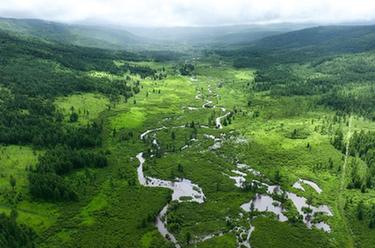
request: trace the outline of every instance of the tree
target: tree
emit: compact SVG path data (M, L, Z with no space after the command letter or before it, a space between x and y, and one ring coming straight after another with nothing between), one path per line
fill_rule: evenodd
M14 222L16 222L18 215L18 213L16 209L12 208L11 212L10 213L10 219Z
M297 137L297 129L294 129L291 135L291 138L294 139Z
M77 113L76 112L72 112L69 118L70 122L73 122L71 123L76 122L77 122L79 117Z
M313 199L311 195L310 194L307 198L306 202L309 207L312 205Z
M281 179L281 175L279 170L278 169L275 173L274 178L275 182L280 183Z
M191 234L192 233L188 232L186 234L186 243L189 244L190 244L191 240L192 236L191 238Z
M0 214L0 247L15 248L21 247L28 248L34 248L35 246L34 242L36 235L33 230L29 228L25 225L18 225L16 221L17 215L15 210L12 210L10 218L4 214Z
M253 212L254 212L255 206L254 205L254 201L251 201L250 207L250 211Z
M363 201L360 201L360 202L357 207L357 216L358 220L362 220L364 219L365 211L365 207Z
M11 175L9 181L9 182L11 186L13 191L15 190L16 182L16 178Z
M223 124L225 126L229 125L228 124L227 119L224 119Z
M183 167L179 162L178 166L178 170L181 174L182 173L184 172L184 168Z
M369 224L369 228L374 229L375 227L375 205L373 206L371 211L372 211L370 220Z
M337 129L332 141L331 142L334 147L339 150L343 150L344 145L345 147L344 141L344 137L343 133L341 129Z

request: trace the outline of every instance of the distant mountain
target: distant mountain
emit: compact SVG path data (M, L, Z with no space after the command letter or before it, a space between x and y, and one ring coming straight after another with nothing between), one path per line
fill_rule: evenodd
M220 47L229 47L232 45L245 45L257 40L274 35L304 28L312 25L304 24L283 24L261 25L247 25L207 27L152 27L148 28L136 27L127 27L74 24L65 24L35 19L22 19L0 18L0 29L14 34L42 39L48 42L56 42L86 47L91 47L107 49L148 50L181 50L193 48L198 49L215 46Z
M308 50L311 48L318 47L325 50L327 52L357 52L375 48L375 25L370 26L321 26L282 34L265 38L256 42L255 45L258 48L278 50L285 49L304 49Z
M256 41L250 42L245 46L239 47L235 50L218 50L217 53L227 57L233 58L235 65L240 67L243 66L266 66L277 63L299 63L318 58L322 58L340 54L364 52L375 49L375 25L370 25L366 26L323 26L305 29L286 33L268 37Z
M310 24L273 24L271 25L247 25L225 26L199 27L160 27L153 28L131 27L126 28L135 35L147 38L167 42L174 42L195 45L213 45L211 44L221 45L244 44L270 36L304 28L312 25Z

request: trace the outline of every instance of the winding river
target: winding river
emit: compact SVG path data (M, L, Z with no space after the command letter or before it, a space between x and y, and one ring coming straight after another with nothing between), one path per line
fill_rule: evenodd
M147 187L155 187L166 188L172 190L172 200L180 202L188 201L191 202L203 203L205 199L205 196L202 189L198 185L193 183L187 179L180 179L178 178L174 181L169 181L151 177L145 176L143 171L143 167L146 160L143 152L139 152L136 157L139 161L139 165L137 169L138 180L141 185ZM158 215L155 223L157 228L161 235L175 244L175 247L180 248L180 246L177 241L173 234L169 232L166 226L167 222L165 217L169 206L167 203L163 208ZM150 133L158 131L165 128L158 128L156 129L148 130L141 134L139 138L143 139ZM158 141L154 139L153 143Z
M144 152L139 152L136 156L139 162L139 165L137 169L138 180L141 185L147 187L155 187L166 188L172 190L172 200L180 202L196 202L200 204L205 201L205 196L202 189L198 185L191 182L190 180L177 178L173 181L169 181L161 179L145 176L143 169L146 159L144 156ZM168 210L169 204L166 204L158 214L155 225L162 236L174 243L176 248L181 248L175 236L168 231L166 215ZM151 134L168 128L163 126L161 127L147 130L140 135L140 139L143 140ZM225 114L215 119L216 128L222 129L223 127L221 121L231 113L226 111L224 108L220 108ZM216 108L216 106L211 106L213 102L207 99L201 108ZM157 139L155 137L152 142L154 145L159 146ZM194 110L199 109L194 107L188 107L189 110ZM197 94L196 99L201 99L201 95ZM202 238L203 241L209 239L209 236ZM186 128L183 126L171 127L174 128ZM189 146L184 146L182 150L187 148Z
M303 216L303 221L309 229L314 226L327 232L331 231L330 226L323 222L314 223L314 216L317 212L329 216L333 216L327 205L322 205L315 207L307 204L307 199L292 192L284 191L277 185L269 185L256 180L252 180L251 184L257 184L266 188L266 194L258 194L249 202L240 206L243 211L248 212L256 210L260 212L273 212L281 222L287 221L281 202L275 201L272 196L276 194L285 194L288 199L291 200L298 213ZM166 188L172 190L172 200L179 202L195 202L201 205L205 200L205 196L201 187L188 179L182 178L177 178L171 181L145 176L143 169L146 159L143 151L135 155L139 162L137 170L138 180L141 185L147 187L153 187ZM224 174L235 181L235 186L242 188L246 180L246 176L250 173L257 177L264 175L253 169L248 164L238 163L236 165L237 169L231 171L232 175ZM176 248L181 247L174 235L168 231L166 215L170 204L166 204L162 209L157 216L155 224L160 234L175 245ZM249 228L238 226L231 230L237 233L238 247L246 247L250 248L250 237L254 229L249 219L250 224ZM204 109L211 109L220 108L223 114L215 119L215 125L217 129L223 129L222 121L232 113L224 108L215 106L211 100L206 99L201 107ZM292 186L296 189L304 191L303 183L313 188L319 195L322 191L316 183L304 179L300 179ZM205 138L211 139L215 142L208 150L214 150L221 147L225 134L222 134L220 138L212 135L204 134ZM140 139L143 140L149 136L167 128L165 125L161 127L147 130L140 135ZM192 243L198 243L214 237L225 234L221 232L214 234L210 234L192 241ZM158 141L155 134L152 141L156 147L159 147ZM195 97L198 100L203 100L203 96L200 91ZM196 107L186 107L191 111L200 109ZM186 128L183 125L169 128ZM210 85L208 89L210 95L213 95ZM185 145L181 150L187 149L190 145ZM306 209L310 209L310 213L306 213ZM208 128L206 125L201 128ZM190 141L197 141L195 138Z

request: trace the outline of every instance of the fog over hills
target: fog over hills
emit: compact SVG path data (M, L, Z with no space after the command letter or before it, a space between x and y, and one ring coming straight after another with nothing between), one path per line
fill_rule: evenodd
M180 47L179 45L186 45L190 46L208 44L226 45L247 43L256 40L269 36L303 28L313 24L281 24L259 25L216 26L208 27L127 27L108 25L108 26L89 24L69 24L33 19L0 18L0 29L14 33L26 35L47 40L85 46L112 49L140 49L144 48L153 49L164 49Z

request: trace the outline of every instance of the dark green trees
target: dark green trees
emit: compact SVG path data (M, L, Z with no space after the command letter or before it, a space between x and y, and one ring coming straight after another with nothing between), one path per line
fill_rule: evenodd
M77 122L79 117L77 113L76 112L72 112L69 118L69 121L72 122Z
M91 167L101 168L107 166L107 160L106 155L102 152L97 152L81 150L77 150L67 147L57 147L47 151L44 155L40 157L35 169L29 172L29 188L30 192L34 197L49 200L77 200L78 197L74 189L68 184L64 180L63 176L73 170L82 168Z
M193 74L191 73L193 73L195 69L194 65L187 63L183 65L179 68L179 70L180 74L185 76L189 76Z
M0 247L9 248L34 248L35 246L34 242L36 235L31 229L23 225L18 225L16 222L16 214L12 214L13 217L8 217L4 214L0 214Z

